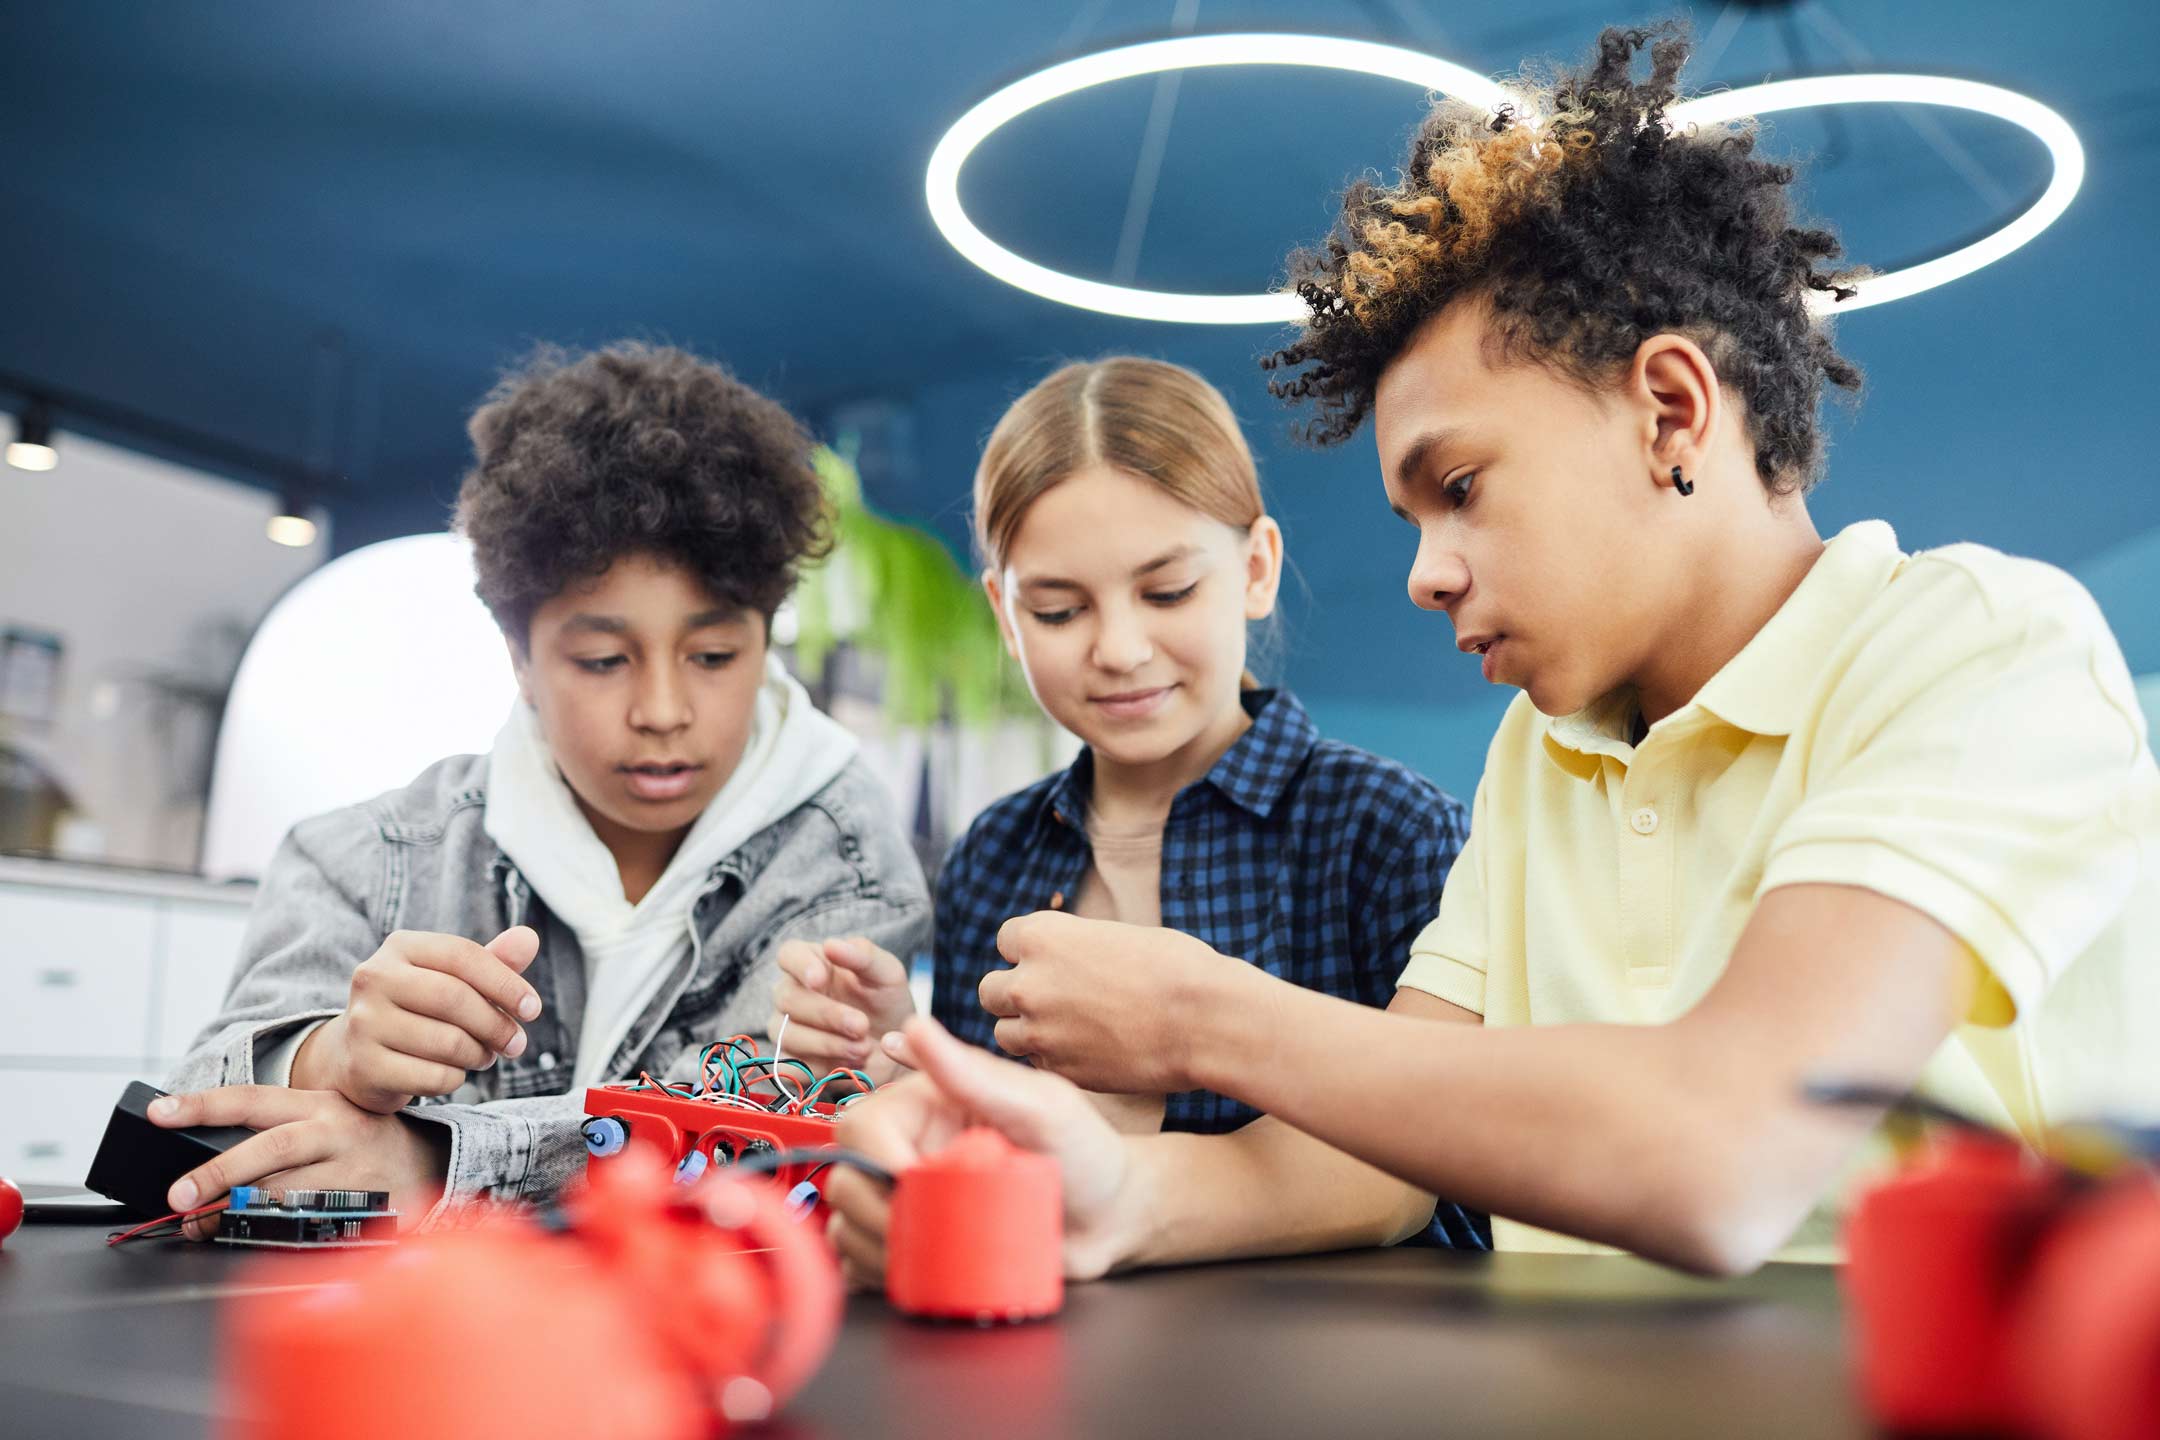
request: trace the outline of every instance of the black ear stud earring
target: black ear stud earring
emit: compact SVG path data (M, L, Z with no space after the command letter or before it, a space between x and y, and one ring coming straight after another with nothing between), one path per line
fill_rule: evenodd
M1693 495L1695 487L1694 482L1684 479L1681 466L1675 465L1671 471L1671 477L1674 487L1681 496Z

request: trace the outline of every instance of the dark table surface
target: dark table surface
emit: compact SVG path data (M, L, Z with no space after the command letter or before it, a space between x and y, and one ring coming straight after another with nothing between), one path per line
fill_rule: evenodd
M1131 1436L1598 1436L1598 1440L1869 1435L1852 1396L1834 1271L1777 1265L1741 1282L1697 1282L1630 1259L1577 1256L1466 1257L1422 1249L1196 1267L1138 1275L1073 1288L1058 1320L993 1331L919 1324L896 1318L878 1296L854 1296L836 1347L821 1371L767 1434L818 1439ZM0 1436L183 1437L216 1433L222 1408L213 1377L219 1300L247 1283L249 1256L216 1246L170 1242L106 1249L107 1225L27 1226L0 1246Z

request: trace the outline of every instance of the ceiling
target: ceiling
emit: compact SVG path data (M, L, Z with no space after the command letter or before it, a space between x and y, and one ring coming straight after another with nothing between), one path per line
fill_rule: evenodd
M924 161L947 124L995 87L1060 58L1181 29L1296 30L1393 41L1499 73L1529 56L1575 59L1607 21L1689 12L1562 0L1199 0L937 3L524 0L209 0L9 6L0 20L1 371L140 416L138 429L63 412L59 422L269 484L246 455L327 474L340 546L440 525L466 459L461 417L499 369L537 339L582 346L628 335L675 341L723 358L829 433L842 424L873 430L872 497L958 544L975 447L1006 399L1060 357L1133 349L1195 364L1229 392L1251 430L1309 596L1293 607L1289 672L1306 688L1416 700L1470 695L1478 681L1400 596L1408 538L1380 505L1366 442L1323 455L1293 447L1252 363L1275 335L1110 319L1034 299L973 270L932 229L921 195ZM2073 566L2160 524L2148 390L2160 302L2140 260L2160 209L2156 7L2141 3L1806 1L1786 12L1707 2L1691 10L1712 62L1694 86L1857 68L1910 69L1996 80L2056 106L2084 137L2091 175L2065 219L2003 264L1928 295L1850 316L1839 337L1872 377L1860 409L1839 415L1822 523L1882 513L1914 544L1976 537ZM1184 76L1132 274L1142 286L1224 291L1267 287L1288 248L1321 234L1346 177L1396 165L1423 102L1409 86L1363 77L1271 68ZM1772 148L1817 162L1809 198L1878 266L1941 251L2029 200L2046 180L2045 152L2014 128L1979 117L1872 106L1778 118ZM1105 279L1112 273L1156 81L1142 78L1056 102L1001 131L969 162L963 193L979 224L1030 258ZM1371 646L1424 646L1434 661L1406 679L1357 659ZM197 452L155 420L224 442Z

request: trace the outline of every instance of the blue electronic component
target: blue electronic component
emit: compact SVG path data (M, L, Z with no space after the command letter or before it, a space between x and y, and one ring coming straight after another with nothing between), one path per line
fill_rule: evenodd
M690 1184L702 1177L708 1166L708 1158L702 1150L693 1149L683 1157L676 1170L675 1179L678 1184Z
M589 1156L597 1158L615 1155L625 1147L628 1137L628 1127L619 1117L607 1116L587 1119L580 1129L587 1146Z

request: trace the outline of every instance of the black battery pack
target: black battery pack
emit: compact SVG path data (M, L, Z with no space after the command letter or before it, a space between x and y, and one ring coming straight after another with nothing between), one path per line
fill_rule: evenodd
M166 1093L142 1081L130 1082L115 1107L84 1185L149 1219L170 1213L166 1195L171 1185L187 1173L256 1133L244 1127L202 1127L167 1130L148 1119L148 1105Z

